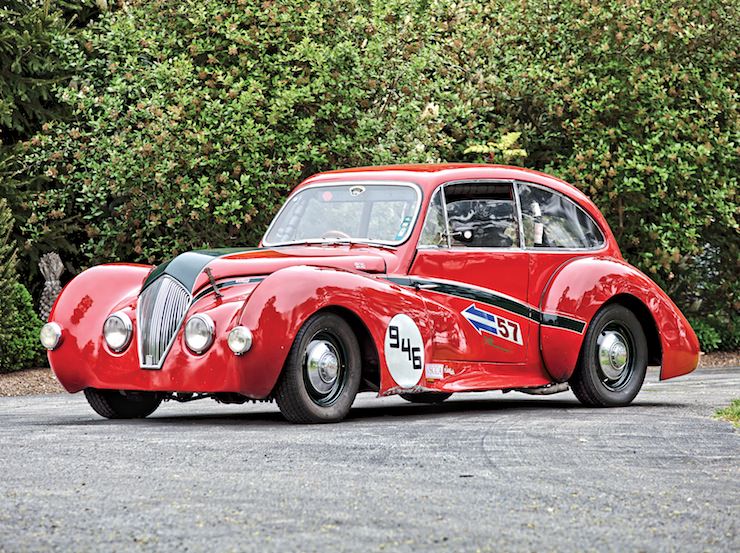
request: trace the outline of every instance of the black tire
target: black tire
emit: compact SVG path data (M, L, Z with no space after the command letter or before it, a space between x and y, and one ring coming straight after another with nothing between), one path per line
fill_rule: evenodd
M645 377L648 361L648 352L647 343L641 324L633 313L625 307L618 304L612 304L605 307L596 314L590 324L583 343L577 367L569 383L574 393L581 403L589 406L602 407L612 407L625 406L632 402L640 390Z
M158 407L162 400L159 394L151 392L126 392L114 390L103 390L88 388L84 390L86 399L95 412L108 419L128 419L143 418L153 413Z
M422 392L418 393L403 393L399 394L401 398L411 403L420 404L436 404L441 403L447 399L452 395L451 393L437 392Z
M357 339L348 323L340 317L332 313L318 313L311 317L299 331L294 341L275 389L275 398L282 413L288 421L296 423L328 423L340 421L347 415L359 389L361 377L361 355Z

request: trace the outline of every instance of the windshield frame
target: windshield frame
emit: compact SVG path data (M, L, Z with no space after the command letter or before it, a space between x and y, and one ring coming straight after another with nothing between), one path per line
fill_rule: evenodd
M318 245L345 244L349 242L356 245L363 244L396 247L403 245L412 237L418 223L424 197L421 187L417 183L410 181L380 180L362 180L320 182L311 184L293 191L287 198L272 220L264 234L261 242L264 247L275 247L293 245ZM379 186L377 185L403 186L413 189L416 193L417 206L407 233L402 240L392 241L362 239L354 237L349 241L345 239L327 239L313 238L282 242L268 242L267 238L276 222L293 198L304 191L316 188L321 188L343 186Z

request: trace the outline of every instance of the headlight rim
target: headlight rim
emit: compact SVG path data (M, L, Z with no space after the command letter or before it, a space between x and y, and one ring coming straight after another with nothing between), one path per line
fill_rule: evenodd
M39 339L43 347L48 351L52 351L58 348L62 341L62 337L63 331L61 325L53 321L49 321L43 325L39 333ZM47 346L43 341L41 337L43 332L45 328L53 328L55 331L55 335L56 339L53 345Z
M104 321L102 333L106 346L113 352L118 354L123 352L128 348L132 341L133 333L133 322L127 313L121 310L119 310L110 314ZM109 343L105 328L108 322L111 318L117 318L123 323L126 334L126 338L121 346L115 347Z
M183 339L188 350L195 355L202 355L212 346L215 340L215 324L212 318L205 313L198 313L188 318L183 328ZM188 336L188 326L195 318L204 322L209 331L209 338L202 348L195 348L189 343Z

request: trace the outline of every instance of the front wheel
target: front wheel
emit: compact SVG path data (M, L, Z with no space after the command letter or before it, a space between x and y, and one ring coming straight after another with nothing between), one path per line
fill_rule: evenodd
M332 313L319 313L310 318L299 331L292 346L275 390L275 397L280 410L287 420L296 423L315 423L338 422L347 415L359 388L361 373L361 358L359 344L350 326L344 319Z
M630 310L618 304L612 304L599 311L590 324L584 340L578 365L569 383L574 393L581 403L591 406L605 407L627 406L637 395L645 378L648 360L647 342L641 324Z
M95 412L108 419L126 419L143 418L153 413L158 407L162 400L159 394L151 392L137 392L131 391L127 392L114 390L103 390L88 388L84 390L86 399Z

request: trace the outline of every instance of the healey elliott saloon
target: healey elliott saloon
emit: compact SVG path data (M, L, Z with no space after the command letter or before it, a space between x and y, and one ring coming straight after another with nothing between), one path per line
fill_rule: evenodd
M575 187L545 174L511 167L476 165L423 165L361 168L311 176L292 193L256 249L192 251L157 266L116 264L95 267L74 278L61 294L41 335L57 378L70 393L83 390L93 410L107 418L130 418L150 415L163 400L189 401L207 396L226 403L275 398L286 419L296 422L332 422L345 418L358 391L397 394L412 402L438 402L457 392L501 389L547 394L572 388L579 401L592 406L629 405L641 388L648 364L660 365L661 380L686 374L698 366L698 340L681 312L655 283L624 261L608 224L593 203Z

